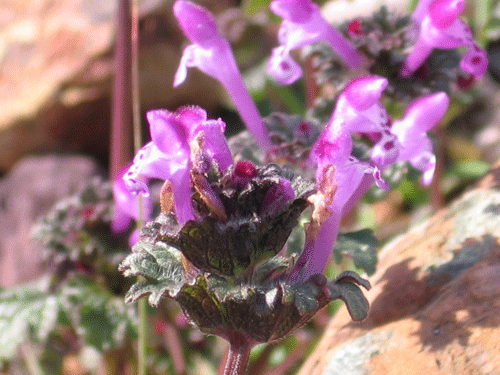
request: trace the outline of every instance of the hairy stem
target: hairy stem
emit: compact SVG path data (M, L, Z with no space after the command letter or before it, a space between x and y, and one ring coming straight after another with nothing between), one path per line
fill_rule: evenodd
M230 343L230 348L225 367L224 375L245 375L246 373L250 357L251 347L252 347L248 339L242 336L231 338Z

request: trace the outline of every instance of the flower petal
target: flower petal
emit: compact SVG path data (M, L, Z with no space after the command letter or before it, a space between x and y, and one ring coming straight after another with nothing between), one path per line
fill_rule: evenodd
M352 132L370 133L375 132L383 132L386 128L389 118L384 106L379 102L382 92L388 84L387 79L377 76L365 76L353 80L339 97L334 113L334 117L343 119L348 130Z
M182 225L186 223L187 221L195 219L191 197L192 193L191 182L191 178L189 169L180 168L173 172L169 180L172 185L177 221Z
M288 51L302 47L306 45L321 41L327 43L346 63L351 69L358 69L362 62L361 57L353 46L339 31L334 28L322 17L319 6L308 0L273 0L270 6L272 11L283 18L283 21L278 34L280 44Z
M382 93L388 84L388 80L384 77L373 75L369 75L354 79L345 89L341 95L345 96L351 106L360 111L365 110L371 107L380 100Z
M469 49L469 51L464 54L461 61L460 66L463 70L473 75L476 79L480 79L485 74L487 70L488 64L487 52L475 45Z
M212 14L204 8L188 1L179 0L174 4L173 9L174 13L180 24L183 31L193 43L201 44L201 45L218 35L216 22Z
M189 170L189 153L186 154L185 150L181 150L176 154L167 156L156 147L153 142L150 142L140 149L134 160L133 164L124 176L124 180L129 190L133 193L140 193L148 198L149 190L146 184L143 180L145 178L156 178L164 180L170 179L171 176L179 170Z
M280 84L287 85L291 84L302 76L302 69L300 65L296 62L291 57L286 50L284 46L281 46L273 49L271 58L270 59L268 65L267 73L275 78Z
M321 165L328 164L335 164L339 161L343 162L348 159L352 151L352 140L351 136L345 127L343 120L339 118L332 117L332 118L319 138L316 142L311 152L311 158L320 166L319 171L321 169ZM322 171L319 172L321 175Z
M218 120L210 120L205 122L196 128L196 131L203 131L204 150L210 157L216 160L222 173L224 173L231 164L233 164L233 159L226 139L224 136L225 123L220 119Z
M452 25L460 14L464 11L465 7L465 0L435 0L430 4L428 9L428 13L432 20L435 26L441 29L447 28Z
M147 112L146 116L150 127L150 135L155 146L166 155L172 154L173 155L177 154L180 150L186 150L188 146L187 141L188 134L186 130L178 120L175 114L166 110L161 109L159 110L154 110Z
M113 195L115 203L115 213L112 222L112 230L116 233L120 233L127 229L133 219L138 220L140 219L139 201L139 197L128 189L123 177L129 168L125 168L120 174L117 179L113 181ZM152 212L152 204L151 200L147 198L143 198L143 214L145 219L149 219Z
M273 0L270 4L270 9L277 15L283 18L291 21L295 23L304 23L308 21L312 15L315 9L314 6L315 4L308 0Z
M174 87L183 82L187 74L187 68L196 67L208 75L220 81L234 101L245 123L261 147L265 150L269 150L272 146L267 130L264 125L258 111L245 86L232 52L229 42L218 33L216 24L210 12L206 9L183 0L178 0L176 4L177 10L176 15L184 31L194 43L185 49L174 79Z
M405 116L402 120L394 122L391 130L393 134L397 135L401 142L415 142L410 138L412 138L428 131L434 127L442 118L448 109L449 103L449 99L446 93L442 92L438 92L438 93L425 96L417 99L411 103L406 112Z

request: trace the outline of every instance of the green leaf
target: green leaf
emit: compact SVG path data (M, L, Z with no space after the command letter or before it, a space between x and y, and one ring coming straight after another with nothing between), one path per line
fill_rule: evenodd
M35 282L19 286L0 292L0 359L7 360L14 360L18 355L20 345L26 342L34 342L49 348L48 341L57 334L59 326L69 326L88 344L101 351L122 346L127 338L134 335L136 322L135 308L126 305L120 296L116 296L106 289L92 281L81 278L74 278L66 284L61 286L59 290L53 291L48 278L45 277Z
M490 164L484 161L476 160L474 161L468 161L460 162L454 165L450 172L452 174L457 176L461 178L474 179L478 179L482 177L487 173L490 168Z
M253 273L252 278L252 282L256 284L263 283L267 279L268 279L270 275L278 273L287 269L290 265L290 259L279 256L274 256L257 266Z
M100 352L115 348L122 347L128 338L136 335L137 317L135 306L130 306L126 304L121 296L117 296L92 280L81 278L75 278L60 289L59 300L73 328L84 340L87 345L93 347Z
M164 243L160 242L153 244L146 242L139 242L134 246L133 251L122 263L118 269L123 272L125 276L143 276L147 279L138 282L132 286L126 295L125 299L127 303L131 303L145 295L149 294L149 303L154 306L158 305L163 295L168 294L172 296L177 294L185 280L184 270L182 264L179 251Z
M354 262L355 267L364 270L369 275L374 274L376 266L378 260L377 255L377 251L378 241L374 235L372 230L368 229L364 229L356 232L341 234L338 237L333 250L335 261L340 264L344 256L350 257Z
M366 280L361 278L355 272L347 271L341 274L336 280L326 283L329 289L332 297L332 299L340 298L345 302L350 315L353 320L358 321L365 319L368 313L369 307L368 301L361 290L357 285L360 285L367 289L371 288L370 283Z
M8 360L17 357L19 348L22 343L32 340L39 342L44 343L47 338L50 331L54 329L57 320L59 305L57 298L49 293L49 286L48 279L44 278L33 283L19 286L0 292L0 359Z
M320 294L320 292L316 286L311 283L298 283L291 286L292 291L293 289L295 299L294 303L298 310L301 315L311 312L318 309L319 305L317 298Z

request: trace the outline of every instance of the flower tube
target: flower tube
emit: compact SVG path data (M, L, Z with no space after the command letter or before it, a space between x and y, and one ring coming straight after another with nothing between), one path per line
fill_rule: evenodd
M232 52L229 42L218 33L216 23L212 14L204 8L184 0L178 0L174 5L173 9L183 31L193 44L185 48L177 71L174 80L174 88L183 83L186 78L188 68L195 67L221 82L232 98L244 122L261 147L265 150L271 149L271 142L267 130L249 93L245 86Z
M281 46L274 49L272 56L269 62L268 71L270 75L274 76L277 81L283 84L290 84L297 80L302 74L302 69L289 55L290 51L304 46L310 44L323 41L329 45L346 63L352 69L357 69L361 67L362 61L361 56L347 39L336 29L331 26L322 16L319 7L309 0L273 0L270 5L271 10L277 15L284 19L281 25L278 36L279 42Z

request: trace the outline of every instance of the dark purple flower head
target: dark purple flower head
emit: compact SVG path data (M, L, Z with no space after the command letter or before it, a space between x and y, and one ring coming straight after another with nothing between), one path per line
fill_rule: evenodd
M185 48L177 71L174 80L174 87L183 83L187 76L188 68L196 67L208 75L220 81L230 95L246 125L261 147L265 150L271 149L271 143L267 130L264 125L258 111L245 86L232 52L229 42L218 33L216 24L213 15L203 7L184 0L177 0L174 5L174 12L184 32L193 43Z
M463 70L473 75L476 79L480 79L487 70L488 61L486 52L480 48L473 38L472 32L468 25L458 17L465 8L465 2L462 0L421 0L413 15L413 19L416 23L419 30L419 37L410 54L405 61L401 70L401 76L407 77L414 73L422 64L430 54L434 48L447 49L451 49L461 47L466 47L470 50L463 57L460 65Z
M166 110L154 110L147 113L152 141L145 145L137 154L132 165L124 177L125 182L130 191L149 196L149 192L144 178L156 178L170 181L174 197L176 215L179 222L183 223L194 218L191 201L191 177L190 172L192 165L192 141L197 142L204 157L215 161L223 173L232 163L232 157L224 135L225 124L220 120L207 120L206 112L201 108L193 106L179 108L176 112L170 112Z
M274 50L268 66L268 73L274 77L277 81L283 84L288 84L292 83L302 75L302 71L300 67L290 56L290 51L304 46L310 44L322 41L328 44L346 63L351 69L357 69L361 67L362 61L361 56L347 39L337 30L330 25L322 16L319 7L310 0L273 0L270 5L272 11L283 19L278 35L280 46Z

